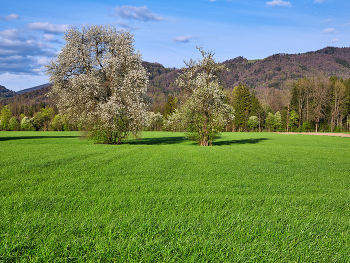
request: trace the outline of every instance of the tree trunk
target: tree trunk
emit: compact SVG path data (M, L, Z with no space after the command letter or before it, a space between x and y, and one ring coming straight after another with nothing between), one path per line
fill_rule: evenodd
M287 117L287 132L289 132L289 110L290 104L288 104Z

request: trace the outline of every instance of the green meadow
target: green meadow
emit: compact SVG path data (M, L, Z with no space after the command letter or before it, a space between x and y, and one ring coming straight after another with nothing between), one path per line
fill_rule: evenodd
M143 132L142 140L131 140L121 145L94 144L90 141L80 140L77 132L2 132L0 134L0 262L350 262L350 138L266 133L225 133L210 147L202 147L184 139L184 133L158 132Z

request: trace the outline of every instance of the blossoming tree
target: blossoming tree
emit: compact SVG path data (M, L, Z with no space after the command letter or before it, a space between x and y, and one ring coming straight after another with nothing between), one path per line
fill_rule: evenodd
M119 31L109 26L92 26L82 28L82 32L72 27L66 32L64 38L66 43L61 52L47 67L47 72L53 85L51 95L57 98L57 105L61 114L65 114L73 121L79 123L86 132L88 137L98 142L114 144L118 144L131 133L137 137L147 119L148 114L147 110L150 104L150 99L146 96L148 79L147 73L142 64L141 54L135 51L133 44L134 40L132 35L127 31Z
M165 126L173 130L185 130L189 138L197 141L202 146L206 146L211 145L216 136L220 133L230 120L234 119L234 110L227 102L226 94L218 80L218 74L224 69L224 65L221 65L215 62L213 52L205 52L201 47L197 47L203 56L202 60L195 61L191 59L189 62L185 62L186 67L183 68L183 74L179 76L176 81L177 85L183 88L188 94L187 99L165 122Z

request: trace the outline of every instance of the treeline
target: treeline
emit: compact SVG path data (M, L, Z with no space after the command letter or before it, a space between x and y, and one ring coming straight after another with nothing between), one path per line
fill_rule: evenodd
M67 131L78 130L78 124L74 124L64 115L57 114L57 110L49 107L43 108L39 111L34 113L33 116L26 116L23 112L17 117L12 114L10 109L8 105L2 107L0 117L0 130L11 131Z
M302 78L292 84L288 91L284 90L284 102L279 98L280 94L268 93L268 99L261 99L264 95L257 96L254 90L250 91L246 85L238 85L231 91L227 91L227 99L235 111L235 119L225 127L225 131L281 131L304 132L314 131L329 132L350 131L350 79L340 79L336 77L329 77L319 76L317 77ZM64 115L60 115L52 100L48 100L45 91L32 92L15 96L12 100L6 99L0 100L0 130L53 130L60 131L79 130L79 124L73 123ZM182 94L167 95L165 104L154 104L149 116L149 120L145 130L165 130L163 123L175 110L182 101ZM279 100L279 106L274 105Z
M238 85L231 92L227 91L227 100L229 100L235 111L235 119L226 127L226 131L263 131L308 132L314 131L329 132L339 132L350 131L350 79L340 79L333 76L328 78L323 76L302 78L292 84L291 88L288 91L284 90L279 93L272 93L267 95L271 98L263 100L263 104L257 97L253 89L252 93L246 85ZM170 95L162 113L160 110L156 114L152 113L147 130L161 130L163 120L176 109L179 99ZM275 106L276 102L282 103L281 96L282 92L284 96L285 105ZM276 101L272 101L274 94L276 97ZM280 110L273 110L280 107Z

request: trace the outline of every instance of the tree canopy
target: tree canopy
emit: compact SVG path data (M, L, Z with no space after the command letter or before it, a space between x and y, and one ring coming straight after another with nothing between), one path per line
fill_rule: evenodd
M87 131L87 136L98 142L117 144L131 132L136 137L147 120L147 109L150 104L150 99L146 96L148 79L146 71L142 65L141 53L135 52L133 35L126 31L119 31L109 26L91 26L82 28L82 32L72 27L66 32L64 38L66 43L61 52L47 67L47 72L53 85L51 95L57 99L57 106L61 115L65 114L73 121L79 124L81 129Z
M176 81L177 85L186 91L188 95L186 100L173 114L169 116L166 122L166 126L170 127L174 130L184 129L187 133L188 137L197 141L202 146L206 146L211 145L216 136L222 131L229 121L233 119L233 109L229 104L225 103L227 101L226 94L222 87L219 83L218 78L219 74L225 67L215 62L213 52L205 52L201 47L197 47L202 54L202 60L195 61L191 59L189 62L185 62L186 67L183 68L183 72Z

